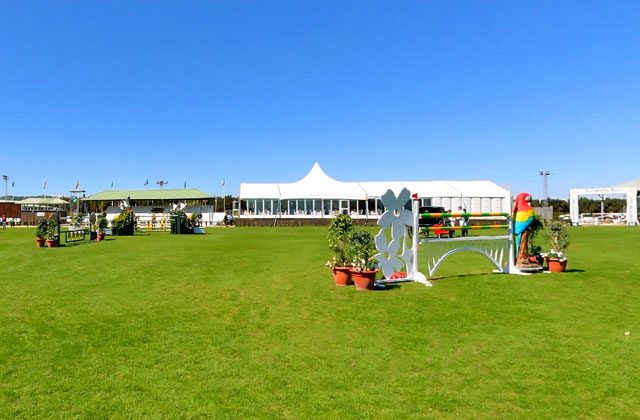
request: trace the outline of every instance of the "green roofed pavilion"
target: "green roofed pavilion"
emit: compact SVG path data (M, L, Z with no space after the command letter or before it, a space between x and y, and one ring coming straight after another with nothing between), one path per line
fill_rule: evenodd
M124 200L137 201L141 200L158 201L175 201L198 200L208 201L214 199L214 197L199 190L200 189L153 189L131 190L105 190L94 194L81 200L92 202L99 201L117 201Z

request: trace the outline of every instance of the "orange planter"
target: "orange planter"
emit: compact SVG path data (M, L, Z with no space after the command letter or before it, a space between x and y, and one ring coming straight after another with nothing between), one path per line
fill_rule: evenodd
M46 240L46 243L47 247L51 248L56 246L56 241L54 240Z
M44 247L45 243L45 239L43 238L36 238L35 240L37 247Z
M378 270L358 271L352 270L351 272L353 281L355 285L357 290L368 290L372 289L375 281L376 274Z
M334 281L337 286L347 286L353 284L352 280L351 269L350 267L335 267L332 271Z
M567 259L562 261L558 259L554 258L549 258L547 261L549 271L554 272L564 272L566 268L567 263Z

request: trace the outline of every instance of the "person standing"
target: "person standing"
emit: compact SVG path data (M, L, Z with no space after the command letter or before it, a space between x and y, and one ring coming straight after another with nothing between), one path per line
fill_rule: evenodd
M7 219L5 214L3 214L2 217L2 228L5 229L6 229Z
M468 231L467 227L468 225L469 219L467 216L463 216L461 215L458 219L458 224L461 228L461 236L463 237L467 237L468 235ZM461 206L458 207L458 212L461 213L465 213L468 211Z

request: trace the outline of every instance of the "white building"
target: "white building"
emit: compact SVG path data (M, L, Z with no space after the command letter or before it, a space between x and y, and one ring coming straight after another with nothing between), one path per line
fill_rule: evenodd
M488 180L464 181L396 181L366 182L360 181L342 182L329 177L316 162L307 175L298 181L290 183L240 183L239 204L235 210L239 218L327 218L342 213L348 213L354 218L379 218L384 211L380 198L389 188L397 194L405 187L413 194L417 194L423 206L436 206L443 207L447 210L457 210L459 205L471 212L511 212L511 199L509 191Z

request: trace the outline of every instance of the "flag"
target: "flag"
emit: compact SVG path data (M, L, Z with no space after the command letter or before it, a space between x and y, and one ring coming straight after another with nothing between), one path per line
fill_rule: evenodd
M14 187L15 186L13 180L12 183L12 187Z
M111 183L111 188L113 188L114 183L113 179Z
M43 184L43 189L46 189L47 185L47 181L45 180Z
M184 185L184 187L182 188L186 189L187 184L185 180Z
M145 188L147 185L148 187L149 181L147 178L144 184Z
M75 187L76 191L78 188L79 190L80 184L79 180L78 180Z
M225 179L223 178L221 182L221 187L224 187L225 185Z

